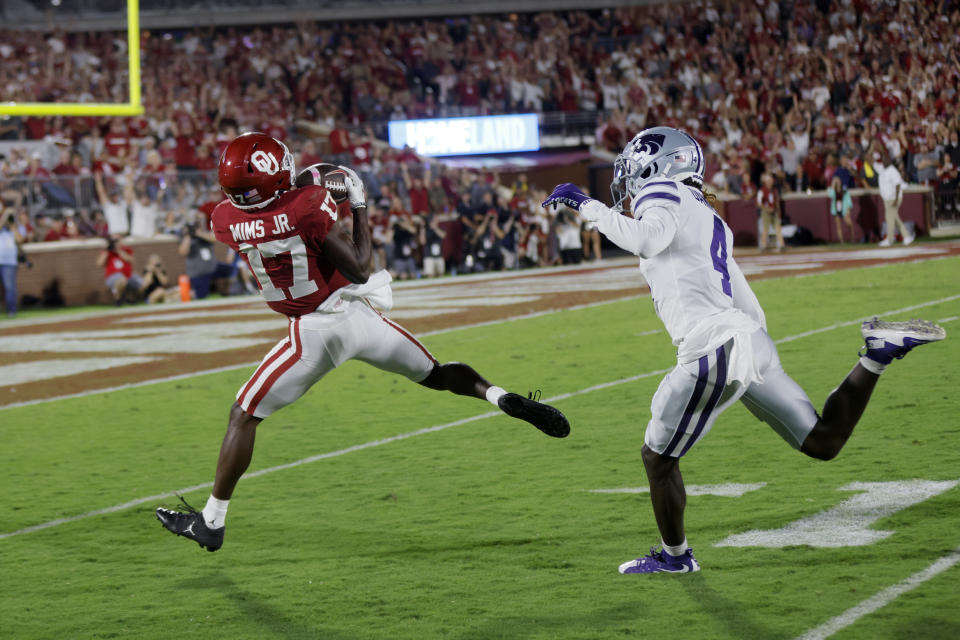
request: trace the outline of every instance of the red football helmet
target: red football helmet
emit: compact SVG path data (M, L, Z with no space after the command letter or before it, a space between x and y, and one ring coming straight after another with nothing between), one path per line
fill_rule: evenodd
M230 142L224 150L219 163L218 178L221 188L234 205L242 209L259 208L269 203L281 192L291 189L295 179L295 168L293 155L283 143L268 135L257 132L249 132L241 135Z

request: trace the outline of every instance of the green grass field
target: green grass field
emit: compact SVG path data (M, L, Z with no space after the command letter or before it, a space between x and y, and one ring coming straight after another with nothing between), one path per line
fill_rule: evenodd
M673 638L794 638L925 568L960 546L960 486L896 512L870 526L896 533L866 547L715 548L729 534L776 528L833 507L856 494L837 489L853 481L960 480L959 405L960 322L948 321L946 342L922 348L889 368L847 449L829 464L806 459L737 404L682 462L687 484L767 483L742 497L690 497L686 531L704 571L692 575L621 576L615 568L659 541L647 495L591 493L590 489L646 486L639 450L659 374L558 400L574 429L568 440L550 440L528 425L498 415L243 480L232 500L224 548L213 555L164 531L152 512L160 500L0 540L0 638ZM211 481L231 399L250 371L237 371L0 411L1 533ZM675 353L666 334L636 335L662 328L647 297L436 335L424 340L441 360L466 360L497 384L518 391L541 387L546 398L673 366ZM263 423L251 471L487 413L489 403L431 392L358 363L349 363L318 384L305 398ZM755 282L774 339L960 294L960 258ZM837 638L960 638L960 567L955 566L835 634ZM847 325L780 344L781 361L818 407L856 361L858 326ZM960 315L960 299L890 316L941 319ZM210 491L202 488L185 496L199 509Z

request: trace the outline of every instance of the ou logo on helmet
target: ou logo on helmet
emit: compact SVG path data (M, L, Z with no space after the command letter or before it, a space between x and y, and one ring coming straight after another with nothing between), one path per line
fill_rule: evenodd
M250 161L259 171L264 172L270 175L274 175L279 171L280 167L276 157L271 153L261 150L257 150L252 155Z

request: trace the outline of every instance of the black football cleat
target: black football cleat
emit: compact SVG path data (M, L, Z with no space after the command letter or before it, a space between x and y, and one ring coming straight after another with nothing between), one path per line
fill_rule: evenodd
M515 393L505 393L498 401L499 408L508 415L528 422L550 437L561 438L568 436L570 432L569 422L559 410L551 406L538 402L540 391L536 391L536 400L533 393L529 394L527 398Z
M225 526L214 530L206 525L202 512L197 511L185 501L182 497L178 496L188 512L179 512L161 507L156 509L156 515L165 528L177 535L196 541L202 548L206 548L210 553L219 549L223 543Z

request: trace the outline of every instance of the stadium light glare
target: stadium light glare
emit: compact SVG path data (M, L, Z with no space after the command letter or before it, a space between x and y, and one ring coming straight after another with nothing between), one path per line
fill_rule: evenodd
M129 81L129 102L125 104L115 103L32 103L0 102L0 115L35 116L97 116L101 115L114 116L128 116L141 115L144 111L141 101L140 60L139 0L127 0L128 77ZM51 0L55 7L60 2Z

